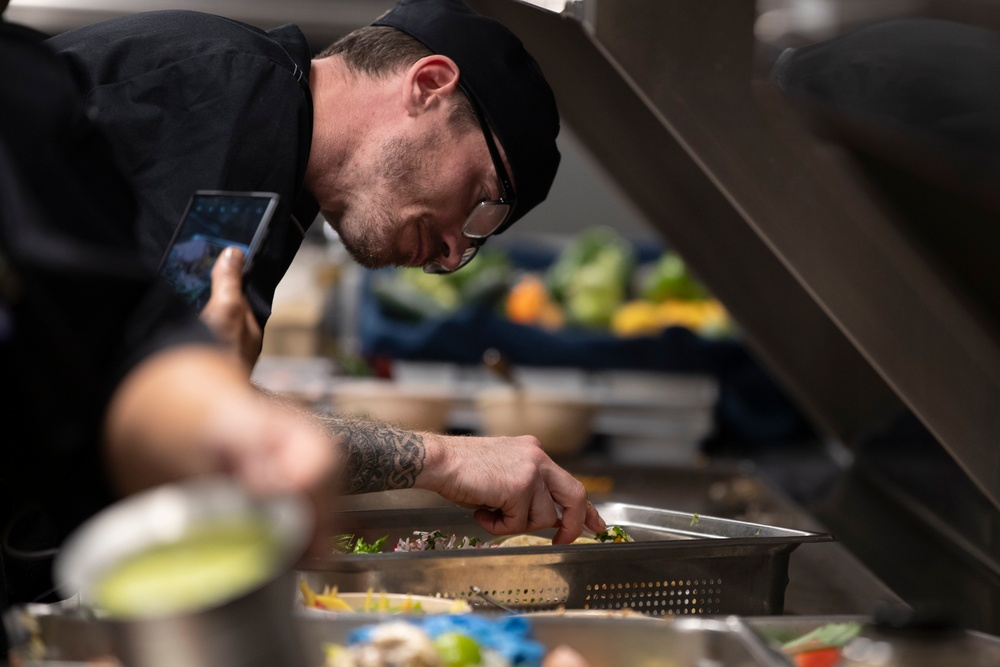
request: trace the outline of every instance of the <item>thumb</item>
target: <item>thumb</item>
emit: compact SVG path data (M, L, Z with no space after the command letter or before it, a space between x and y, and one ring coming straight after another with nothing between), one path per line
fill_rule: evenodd
M213 266L211 278L213 296L229 295L236 297L242 292L242 274L244 266L244 257L242 251L235 247L228 247L220 255Z

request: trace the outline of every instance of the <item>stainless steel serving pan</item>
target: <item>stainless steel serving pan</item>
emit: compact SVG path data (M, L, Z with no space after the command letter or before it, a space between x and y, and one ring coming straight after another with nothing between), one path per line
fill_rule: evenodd
M373 590L466 599L474 608L487 606L473 591L475 586L502 604L519 610L572 609L630 609L652 616L782 613L789 555L801 543L833 540L830 535L622 503L602 503L597 507L608 523L624 526L637 541L632 543L486 548L435 551L340 555L305 561L298 572L314 590L336 585L341 591ZM469 510L457 508L424 508L412 510L342 512L337 519L340 532L358 535L369 541L386 536L389 550L401 538L411 537L414 531L436 531L488 540L492 537L475 523Z

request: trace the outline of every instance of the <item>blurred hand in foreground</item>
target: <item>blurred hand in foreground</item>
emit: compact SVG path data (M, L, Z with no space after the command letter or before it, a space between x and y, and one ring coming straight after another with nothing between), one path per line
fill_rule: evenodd
M124 495L188 477L218 473L229 473L252 493L300 492L309 496L316 507L319 532L339 492L340 469L336 449L330 446L329 435L304 416L261 396L247 380L240 365L215 347L206 345L173 347L151 356L132 370L117 388L110 403L105 422L105 450L110 476L118 492ZM322 535L317 534L314 547L320 548Z

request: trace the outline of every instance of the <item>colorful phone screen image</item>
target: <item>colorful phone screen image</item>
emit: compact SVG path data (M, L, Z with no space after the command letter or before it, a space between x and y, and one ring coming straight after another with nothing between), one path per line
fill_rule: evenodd
M277 195L265 193L199 192L192 198L158 272L171 286L199 311L205 306L211 294L211 271L219 255L228 247L237 247L243 252L248 269L262 240L277 202Z

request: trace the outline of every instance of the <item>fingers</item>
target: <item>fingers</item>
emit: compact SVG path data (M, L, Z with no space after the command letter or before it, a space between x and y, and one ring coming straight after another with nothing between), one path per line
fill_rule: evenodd
M562 515L557 524L557 531L553 538L553 544L564 544L569 543L576 539L581 534L589 502L585 501L581 504L563 508Z
M531 493L512 496L497 509L479 509L474 514L474 519L485 529L493 534L500 535L534 531L555 525L559 520L559 511L547 489L541 483Z
M242 277L244 266L244 255L237 247L229 247L224 250L214 264L211 275L211 298L227 302L238 301L242 300Z
M428 450L428 464L418 481L422 488L427 488L460 505L483 508L476 511L474 517L478 524L490 533L499 535L533 531L556 527L555 543L568 543L580 536L585 526L596 533L606 530L606 524L588 499L584 485L541 450L536 439L530 436L511 438L466 438L458 439L436 436L425 439Z
M232 346L238 346L240 331L243 325L244 313L244 297L242 291L242 274L244 262L242 251L232 247L224 250L214 264L211 275L211 296L201 314L201 318L222 342Z
M585 523L586 527L596 533L600 533L607 530L607 524L590 501L587 501L586 516Z
M211 276L212 282L210 298L201 314L201 319L208 326L219 341L229 348L231 353L242 361L248 371L253 368L260 353L263 337L261 329L254 316L243 292L243 278L244 258L242 252L233 246L223 251L213 267Z

